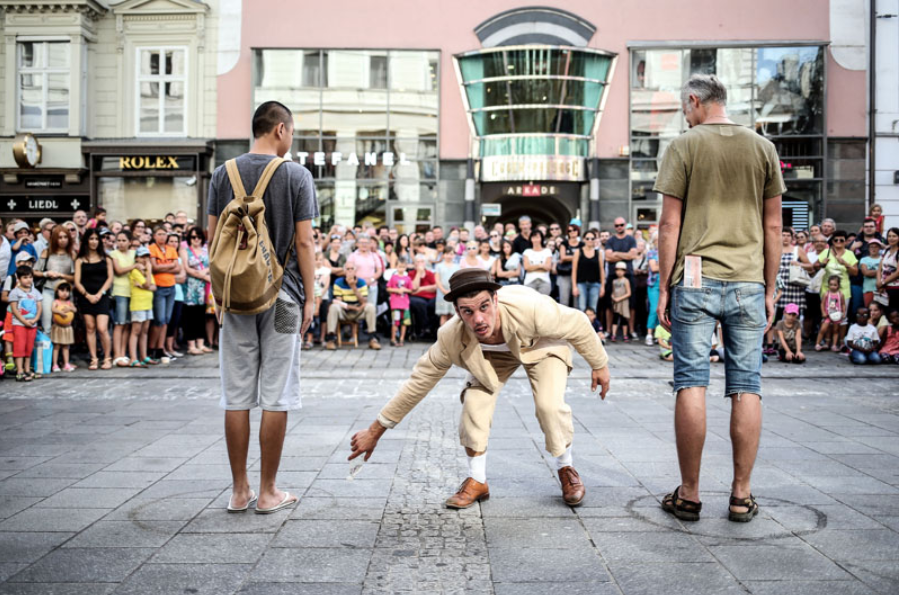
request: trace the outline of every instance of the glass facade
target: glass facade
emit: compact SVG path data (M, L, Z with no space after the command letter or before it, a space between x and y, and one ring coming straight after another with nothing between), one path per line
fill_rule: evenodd
M463 83L468 112L477 137L480 141L480 155L485 156L512 155L557 155L588 156L590 138L594 133L604 91L611 71L614 55L594 50L548 46L513 46L487 49L458 56L457 61Z
M254 54L254 107L268 100L278 100L293 110L295 121L295 140L291 154L311 170L317 186L323 227L334 223L349 224L370 221L376 225L394 223L394 214L410 212L396 209L404 203L418 203L416 208L430 211L436 201L438 172L439 51L397 50L255 49Z
M67 42L27 41L17 43L18 65L18 130L36 132L66 132L69 126L69 115L70 59L71 45Z
M727 86L728 96L727 110L731 120L752 128L773 142L781 158L784 177L788 190L782 199L791 205L791 213L797 221L820 217L822 213L825 152L825 93L824 46L813 45L784 47L668 48L631 50L630 95L630 175L632 201L660 200L651 190L657 176L658 162L671 140L688 129L682 111L680 94L683 83L694 73L714 74ZM633 208L641 208L636 201Z

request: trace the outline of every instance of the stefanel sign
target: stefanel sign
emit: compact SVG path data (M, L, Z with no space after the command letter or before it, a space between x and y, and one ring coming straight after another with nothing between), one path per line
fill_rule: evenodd
M389 167L396 165L412 165L405 153L399 153L398 157L392 152L367 152L362 154L362 161L357 153L345 153L335 151L330 153L322 152L296 152L296 161L308 167L311 159L311 166L325 166L329 164L335 166L342 162L354 167L363 164L367 166L374 166L381 165Z

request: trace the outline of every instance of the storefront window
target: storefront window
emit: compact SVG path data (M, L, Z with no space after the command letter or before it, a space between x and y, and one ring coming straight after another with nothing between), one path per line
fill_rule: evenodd
M808 205L806 211L818 209L822 199L824 109L824 52L821 46L799 46L793 47L640 49L631 51L631 195L634 200L659 200L651 190L657 175L658 161L671 141L688 129L682 113L680 94L683 83L694 73L715 74L726 86L728 94L727 111L733 121L753 129L774 142L780 156L788 192L783 200ZM790 211L796 213L796 220L806 220L812 214L798 215L801 210L793 204Z
M162 214L182 210L190 214L198 211L196 177L173 177L147 176L145 177L97 177L97 194L99 202L107 211L107 219L124 221L138 218L150 220L159 220Z
M259 49L254 52L254 105L270 100L280 100L294 112L296 137L292 150L292 156L310 169L319 189L329 201L327 210L320 206L323 226L335 222L352 225L363 220L385 222L390 215L384 205L387 200L430 201L437 197L422 190L420 182L438 178L438 111L439 101L438 52L403 50L303 50ZM401 192L393 188L399 182L408 185Z

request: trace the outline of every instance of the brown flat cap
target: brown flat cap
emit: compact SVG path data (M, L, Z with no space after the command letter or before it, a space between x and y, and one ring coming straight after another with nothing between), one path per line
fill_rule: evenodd
M494 282L489 272L479 268L470 268L457 271L452 275L449 281L450 287L450 292L445 295L444 300L448 302L454 302L457 297L463 294L474 291L487 290L495 291L501 288L502 286Z

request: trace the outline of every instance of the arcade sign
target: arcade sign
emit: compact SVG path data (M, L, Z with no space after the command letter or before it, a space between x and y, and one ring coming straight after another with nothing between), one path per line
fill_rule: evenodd
M481 158L480 169L481 181L488 182L527 181L537 180L579 182L586 180L586 175L583 157L563 155L504 155L502 156L486 156Z
M557 186L551 185L527 184L525 185L513 185L503 186L503 194L511 196L533 197L548 196L553 196L558 194Z

